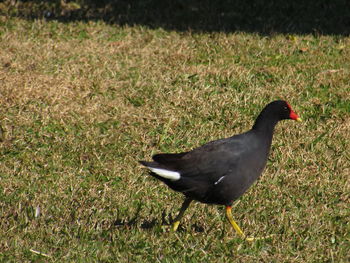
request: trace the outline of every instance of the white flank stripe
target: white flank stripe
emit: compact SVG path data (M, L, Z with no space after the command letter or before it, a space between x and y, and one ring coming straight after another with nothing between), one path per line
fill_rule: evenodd
M180 173L175 171L171 171L163 169L157 168L148 167L151 171L164 178L169 179L175 181L180 179Z
M223 176L219 178L218 181L217 181L213 184L216 185L221 182L224 178L226 176Z

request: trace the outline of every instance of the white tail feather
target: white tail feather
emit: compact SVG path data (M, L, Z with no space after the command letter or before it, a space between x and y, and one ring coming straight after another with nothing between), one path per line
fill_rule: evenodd
M164 178L169 179L173 181L179 180L180 178L180 174L179 172L167 170L159 168L148 167L152 172Z

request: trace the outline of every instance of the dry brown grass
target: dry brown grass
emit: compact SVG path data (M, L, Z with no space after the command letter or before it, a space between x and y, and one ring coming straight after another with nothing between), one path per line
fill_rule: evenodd
M349 258L349 173L350 106L349 95L350 38L326 36L291 36L277 35L269 38L247 33L225 34L221 33L203 34L182 33L138 27L115 27L100 22L68 23L33 21L2 17L0 48L0 101L1 124L5 131L4 140L1 144L0 189L0 259L7 262L62 261L134 262L142 260L155 262L204 261L227 262L233 258L238 262L347 262ZM139 159L149 159L152 154L160 151L177 152L190 149L205 142L244 131L251 126L254 118L265 104L276 98L286 98L305 121L300 125L286 121L277 127L270 161L262 179L235 206L236 218L247 232L259 235L275 233L278 237L250 245L240 240L226 224L221 208L196 204L189 209L177 234L168 233L161 226L163 213L166 219L178 209L182 197L147 176L137 163ZM35 216L36 208L40 206L40 216Z

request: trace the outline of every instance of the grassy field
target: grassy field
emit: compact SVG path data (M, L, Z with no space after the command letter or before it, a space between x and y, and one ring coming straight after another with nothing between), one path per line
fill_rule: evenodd
M240 32L235 33L176 31L141 26L119 26L99 21L65 22L26 19L0 16L0 122L2 129L0 147L0 262L338 262L349 262L350 238L350 150L350 38L345 36L319 35L277 34L269 36ZM273 99L287 99L304 122L282 122L277 126L269 162L261 180L237 201L233 210L235 218L247 234L258 236L277 234L273 238L249 243L241 240L226 222L223 207L194 204L187 211L178 232L172 233L167 225L180 207L182 196L173 192L147 174L137 161L160 152L182 152L211 140L230 136L248 130L263 106Z

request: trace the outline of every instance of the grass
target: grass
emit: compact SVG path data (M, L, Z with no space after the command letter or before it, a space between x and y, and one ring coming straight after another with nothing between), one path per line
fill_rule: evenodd
M117 26L98 21L62 23L57 21L33 20L2 16L0 20L0 101L1 125L4 131L0 145L0 262L180 262L349 262L350 237L349 180L350 101L349 97L350 39L345 36L320 35L276 34L268 37L252 33L219 33L181 32L141 26ZM171 233L164 227L179 209L183 197L146 175L146 171L138 165L137 160L150 158L152 154L160 152L179 152L190 149L210 140L229 136L249 129L254 119L264 105L277 98L286 98L305 122L282 122L277 127L269 162L261 179L237 202L233 210L235 217L248 235L278 234L274 238L249 244L243 241L232 231L225 218L223 207L194 204L188 210L177 233Z

